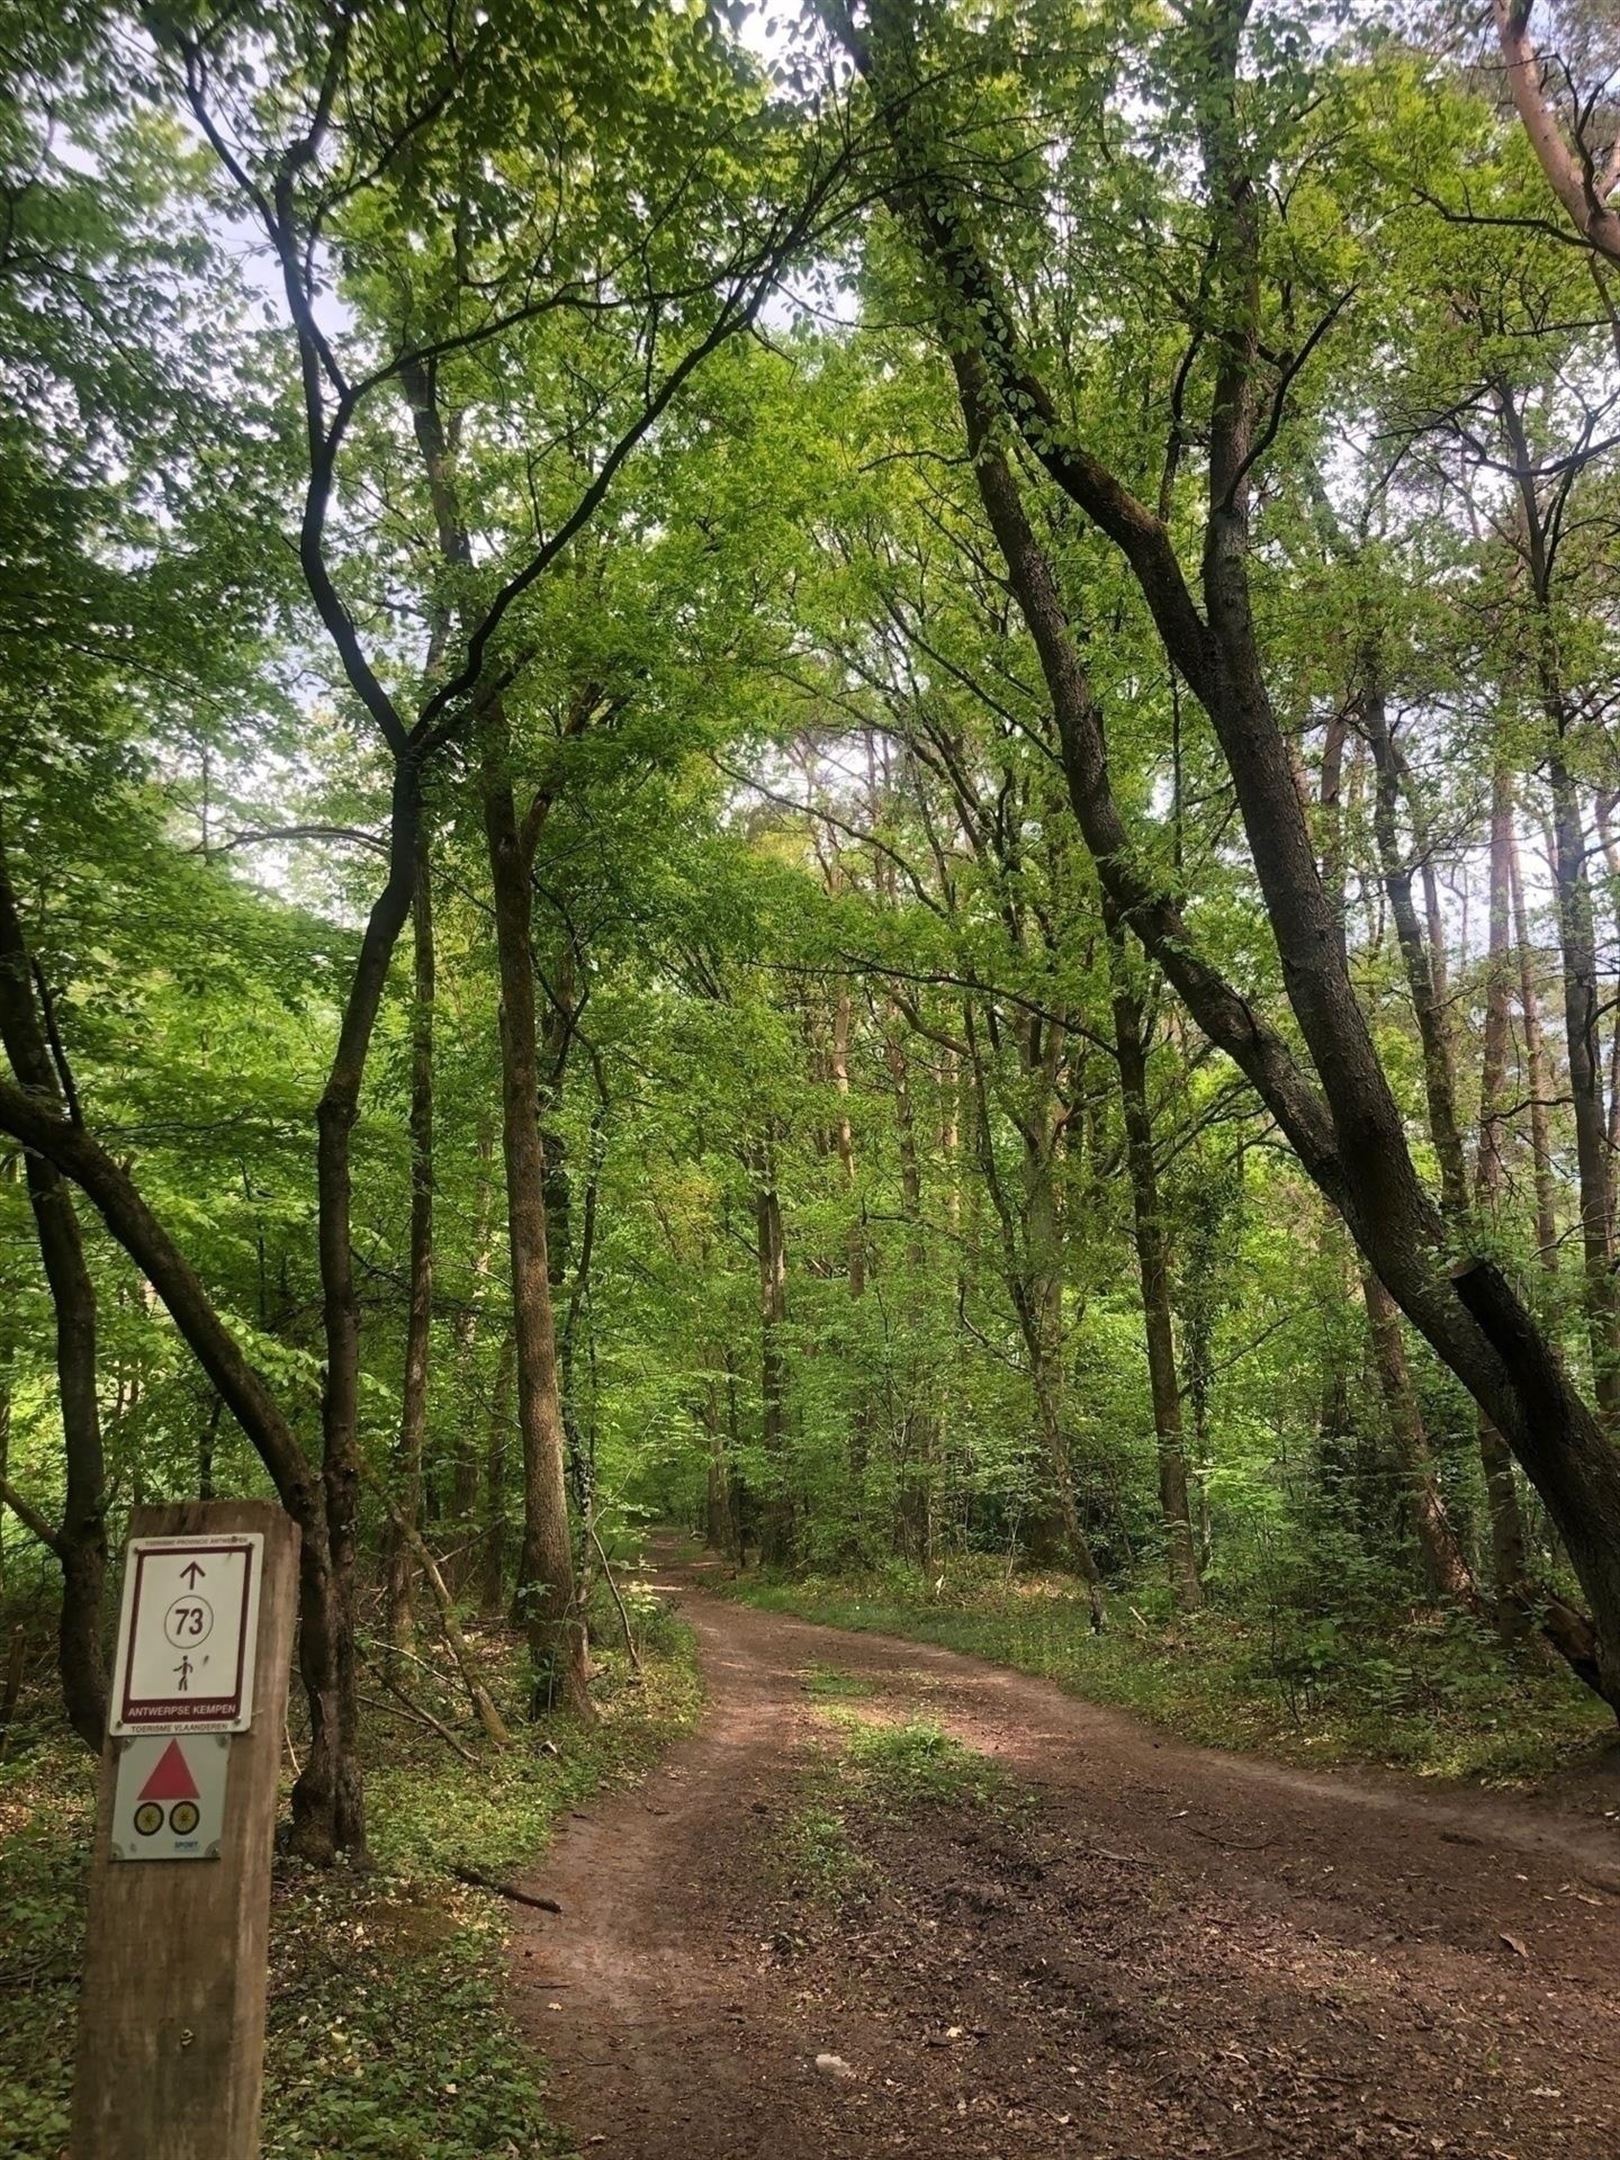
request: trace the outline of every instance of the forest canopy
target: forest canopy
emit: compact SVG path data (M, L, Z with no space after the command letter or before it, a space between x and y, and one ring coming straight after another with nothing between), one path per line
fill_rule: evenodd
M479 1701L458 1610L524 1630L534 1716L591 1709L586 1590L638 1524L684 1518L740 1564L941 1582L959 1564L1075 1576L1097 1628L1217 1617L1264 1632L1296 1675L1420 1612L1508 1663L1547 1659L1620 1711L1620 744L1620 32L1587 0L1387 11L1246 0L861 0L771 11L660 0L0 5L7 78L0 114L0 1589L19 1613L57 1612L64 1713L100 1745L110 1551L144 1499L274 1493L302 1529L300 1850L317 1859L366 1842L356 1738L362 1674L443 1625Z

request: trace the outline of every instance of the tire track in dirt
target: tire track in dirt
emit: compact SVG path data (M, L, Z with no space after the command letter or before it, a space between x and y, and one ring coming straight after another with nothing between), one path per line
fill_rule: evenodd
M1416 2153L1458 2160L1615 2160L1620 2151L1620 1835L1598 1819L1401 1781L1311 1773L1185 1745L1041 1682L933 1647L832 1630L703 1595L703 1565L661 1573L697 1634L708 1702L700 1725L641 1786L570 1822L533 1883L563 1904L561 1918L525 1917L512 1942L519 2014L551 2066L551 2107L586 2149L638 2160L854 2160L855 2155L1086 2156L1086 2160L1327 2160L1327 2156ZM962 1804L853 1824L873 1886L839 1906L794 1902L770 1858L771 1831L791 1814L827 1729L803 1684L812 1663L858 1675L875 1715L929 1716L1033 1790L1033 1807L990 1816ZM844 2058L849 2079L816 2072L820 2051Z

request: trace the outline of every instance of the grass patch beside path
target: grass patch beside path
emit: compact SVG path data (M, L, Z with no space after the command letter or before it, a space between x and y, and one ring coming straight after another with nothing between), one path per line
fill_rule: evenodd
M849 1630L895 1635L966 1652L1055 1682L1080 1697L1129 1709L1190 1740L1312 1764L1357 1763L1501 1784L1528 1783L1594 1758L1615 1732L1611 1713L1575 1681L1530 1659L1510 1663L1481 1628L1418 1614L1405 1624L1362 1639L1327 1624L1290 1622L1291 1642L1274 1641L1266 1628L1209 1612L1193 1621L1137 1620L1124 1600L1112 1601L1112 1624L1101 1637L1092 1634L1085 1602L1060 1578L1005 1578L1004 1571L957 1563L943 1585L898 1568L866 1582L743 1576L722 1591L747 1603Z
M540 2067L522 2043L507 2009L508 1904L456 1882L452 1865L507 1879L534 1863L562 1812L603 1788L632 1780L697 1716L699 1689L690 1635L663 1624L645 1654L645 1685L630 1687L620 1658L602 1653L601 1722L589 1732L559 1720L470 1768L426 1731L376 1716L366 1733L372 1868L317 1871L277 1861L273 1914L263 2160L554 2160L572 2149L544 2120ZM54 1732L35 1734L0 1770L0 2160L57 2160L65 2143L94 1775L89 1760ZM519 1678L505 1637L482 1644L496 1692L517 1700Z
M793 1896L837 1899L871 1881L872 1865L862 1852L858 1826L863 1818L896 1821L939 1806L999 1807L1008 1803L1008 1787L1000 1767L964 1746L931 1720L877 1720L850 1709L830 1709L823 1713L837 1738L807 1775L803 1800L772 1836L776 1866Z

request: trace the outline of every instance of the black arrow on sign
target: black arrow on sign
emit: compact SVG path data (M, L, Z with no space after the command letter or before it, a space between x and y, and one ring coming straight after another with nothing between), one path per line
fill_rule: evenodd
M192 1561L182 1571L182 1575L189 1588L195 1589L196 1581L200 1578L205 1576L206 1571L198 1562Z

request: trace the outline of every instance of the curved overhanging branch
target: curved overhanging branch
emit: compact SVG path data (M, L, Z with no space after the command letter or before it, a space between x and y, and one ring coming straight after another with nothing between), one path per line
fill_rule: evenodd
M302 1524L319 1516L319 1486L310 1464L263 1375L251 1363L213 1303L193 1266L149 1207L126 1170L88 1130L57 1115L29 1091L0 1078L0 1128L48 1162L84 1192L109 1229L160 1297L176 1326L260 1456L285 1507Z

